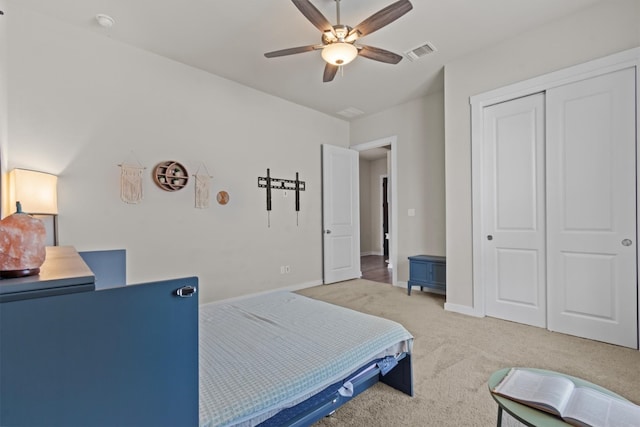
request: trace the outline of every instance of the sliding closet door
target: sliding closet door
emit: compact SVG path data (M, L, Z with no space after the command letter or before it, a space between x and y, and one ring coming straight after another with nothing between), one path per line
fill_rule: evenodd
M546 327L545 205L544 148L544 94L535 94L485 108L482 163L483 225L483 263L485 290L486 315L541 327Z
M552 89L547 92L547 111L548 307L548 326L551 330L630 347L637 348L637 267L636 220L635 69L630 68Z

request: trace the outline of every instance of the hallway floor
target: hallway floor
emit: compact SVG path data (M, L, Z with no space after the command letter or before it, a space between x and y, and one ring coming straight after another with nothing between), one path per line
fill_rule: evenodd
M384 257L376 255L361 256L361 264L362 278L365 279L377 282L392 284L392 269L389 269Z

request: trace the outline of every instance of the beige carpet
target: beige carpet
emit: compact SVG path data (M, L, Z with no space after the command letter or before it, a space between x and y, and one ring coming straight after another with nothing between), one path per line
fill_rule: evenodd
M413 353L414 397L410 397L380 383L341 407L334 415L317 422L317 426L496 426L497 406L487 390L487 380L492 372L505 367L518 366L548 369L579 377L598 384L624 396L636 404L640 404L640 351L629 349L552 332L543 329L490 318L477 318L444 311L444 297L414 289L409 297L405 289L365 280L355 280L329 285L324 285L298 291L303 295L397 321L405 326L415 337Z

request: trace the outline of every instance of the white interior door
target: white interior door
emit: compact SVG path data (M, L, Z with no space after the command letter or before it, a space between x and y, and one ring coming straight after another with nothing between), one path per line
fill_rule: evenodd
M551 89L547 93L547 130L548 290L548 329L630 347L637 348L637 289L636 218L635 69L631 68Z
M541 327L546 327L545 207L544 146L544 94L536 94L484 108L483 167L482 187L483 199L483 269L485 273L485 307L487 315L495 317Z
M358 151L322 144L323 218L323 280L325 284L361 277L360 264L359 197L359 186Z

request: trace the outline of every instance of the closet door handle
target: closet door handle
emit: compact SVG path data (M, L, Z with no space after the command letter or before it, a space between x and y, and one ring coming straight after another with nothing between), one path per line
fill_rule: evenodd
M327 234L331 234L331 230L326 230L325 233Z
M487 235L487 240L491 241L492 239L493 241L493 236L491 235Z
M628 239L623 239L625 240L621 240L623 241L621 242L623 246L631 246L632 244L632 240Z

